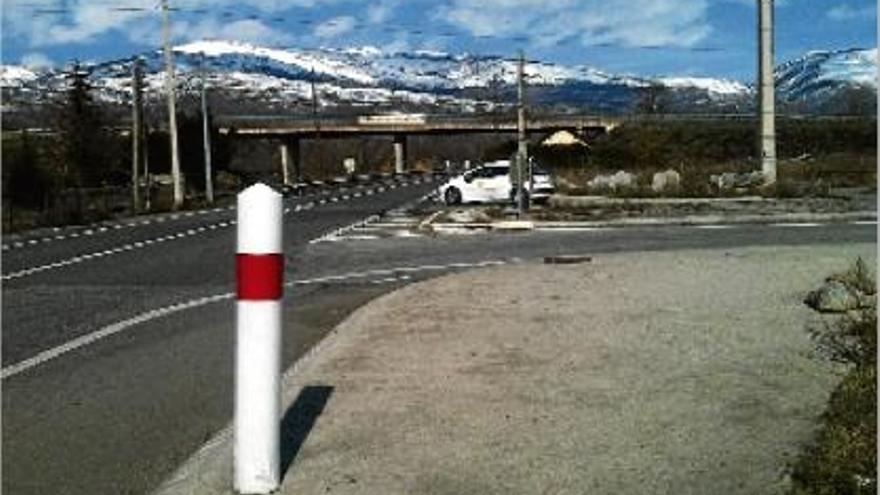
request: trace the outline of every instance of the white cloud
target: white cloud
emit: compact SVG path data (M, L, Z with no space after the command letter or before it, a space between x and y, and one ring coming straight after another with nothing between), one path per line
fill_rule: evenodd
M349 32L354 28L356 22L354 17L350 16L338 16L323 23L315 27L312 34L316 37L324 39L339 36Z
M187 40L214 39L234 40L267 46L287 45L292 39L287 33L274 29L258 20L240 20L229 23L221 23L215 19L210 19L200 23L190 26L180 36Z
M367 10L367 19L370 23L377 24L384 22L392 16L394 9L399 5L399 0L383 0L378 2L370 4Z
M704 39L711 31L708 19L709 0L691 0L687 2L675 0L453 0L450 6L439 8L437 17L478 36L483 35L508 37L523 36L536 44L546 46L567 38L577 37L585 44L610 43L628 46L656 45L661 46L691 46Z
M872 5L861 7L853 7L848 4L843 4L831 8L826 14L828 18L838 21L845 21L859 19L874 19L876 15L876 6Z
M3 9L3 28L10 31L3 36L10 35L25 39L31 46L40 47L64 44L93 42L98 36L113 32L123 33L132 41L146 43L157 40L160 35L160 15L156 0L125 0L124 7L140 10L113 10L114 2L97 2L93 0L28 0L27 4ZM206 9L205 19L197 21L187 20L184 13L171 13L176 39L192 39L189 28L207 23L220 26L226 35L236 36L228 33L230 24L218 18L223 9L232 10L249 7L268 14L281 12L294 7L310 7L344 0L186 0L185 5L186 10ZM253 39L273 38L267 27L253 19L231 23L242 30L243 36ZM46 10L61 10L62 12L34 14ZM181 1L169 0L172 7Z
M49 57L42 53L38 52L31 52L22 56L20 60L20 64L26 67L34 69L40 69L49 68L54 65L53 61Z

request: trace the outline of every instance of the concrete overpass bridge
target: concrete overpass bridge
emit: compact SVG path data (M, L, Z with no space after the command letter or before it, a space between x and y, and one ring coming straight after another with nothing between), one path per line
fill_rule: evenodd
M470 116L419 114L389 114L387 115L318 116L284 115L254 116L215 116L214 121L220 133L242 139L269 139L279 141L281 150L282 169L286 178L288 165L293 165L296 177L300 177L300 141L304 139L353 137L367 135L385 135L393 138L396 172L402 172L406 169L407 137L414 135L451 135L481 133L515 133L517 129L516 116L511 114L491 114ZM527 132L531 134L550 134L564 129L582 137L604 133L627 123L654 123L691 122L698 126L700 122L736 121L758 122L756 114L677 114L610 116L595 115L528 115ZM776 120L847 120L861 117L802 115L779 115Z
M369 135L385 135L393 138L396 172L402 172L406 169L407 137L414 135L451 135L481 133L515 133L517 129L517 120L508 115L457 116L420 114L391 114L336 117L247 116L217 116L215 121L220 133L242 139L272 139L280 142L283 170L291 163L298 177L300 169L300 139L341 138ZM530 116L526 130L531 134L548 134L561 130L568 130L581 136L591 133L604 133L621 124L624 119L620 117L580 115Z

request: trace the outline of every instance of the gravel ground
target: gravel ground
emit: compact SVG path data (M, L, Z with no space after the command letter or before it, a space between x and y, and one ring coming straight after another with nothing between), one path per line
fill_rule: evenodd
M830 214L857 211L876 211L877 205L876 191L840 191L829 197L789 198L753 201L702 201L672 200L665 203L661 200L619 199L597 199L594 205L578 207L567 207L564 200L559 207L536 209L531 215L537 220L604 220L618 218L647 217L668 217L692 215L772 215L792 213ZM569 201L589 201L589 199L574 198Z
M288 413L298 433L285 439L288 454L297 454L286 472L281 493L568 494L596 493L757 494L785 493L788 469L804 442L809 441L841 370L819 359L804 327L819 317L801 303L805 293L860 255L875 264L874 243L801 247L761 248L597 255L591 263L575 265L511 265L448 276L410 286L376 300L356 312L330 335L315 354L285 381L287 403L300 396ZM163 493L231 493L231 446L227 435L201 453Z

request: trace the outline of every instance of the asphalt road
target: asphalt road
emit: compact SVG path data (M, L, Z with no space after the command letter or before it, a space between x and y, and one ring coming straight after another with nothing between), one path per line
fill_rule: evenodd
M3 375L20 363L32 363L3 380L3 492L11 494L140 494L149 492L231 419L234 300L223 295L233 291L234 213L228 210L153 222L81 235L28 243L3 249ZM285 242L287 280L300 282L286 293L283 362L287 367L359 305L403 284L485 261L512 262L559 254L599 254L603 252L876 241L876 225L830 225L807 228L743 226L734 229L640 228L598 232L518 233L447 237L419 237L309 244L324 233L421 197L433 186L417 184L355 196L352 191L332 193L336 201L307 198L286 201ZM121 328L117 333L48 358L43 354L107 328ZM168 314L135 321L131 318L164 307ZM172 305L196 301L186 310Z

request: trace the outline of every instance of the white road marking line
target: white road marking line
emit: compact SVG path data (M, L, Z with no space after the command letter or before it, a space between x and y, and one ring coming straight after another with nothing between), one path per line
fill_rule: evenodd
M602 232L614 229L611 227L543 227L537 226L534 230L545 232Z
M822 225L818 223L814 223L807 222L803 223L774 223L770 226L779 227L792 227L796 228L811 227L818 227Z
M728 229L736 227L732 225L714 224L712 225L695 225L691 226L692 228L699 229L713 230L722 229Z
M344 241L367 240L376 240L381 238L375 235L354 235L348 236L334 235L328 237L310 242L339 242Z
M179 312L217 302L234 299L235 293L230 292L203 297L147 311L130 318L117 322L71 340L63 344L41 352L32 357L2 368L0 378L4 380L76 350L141 324ZM454 263L443 265L427 265L355 272L302 280L296 280L285 283L286 287L305 285L379 276L394 277L395 280L409 280L409 273L424 271L433 271L454 268L472 268L501 265L509 263L506 259L469 263Z
M859 221L851 222L852 224L857 225L876 225L878 221L874 220L869 220L865 221Z
M159 243L168 240L172 240L194 235L198 232L204 231L205 227L199 227L203 230L195 229L197 230L190 229L185 232L179 232L175 234L170 234L160 237L137 242L133 244L126 244L122 246L106 250L93 253L88 253L80 255L67 259L21 270L0 276L0 280L4 281L19 278L52 269L71 265L94 258L145 247L155 243ZM207 226L207 228L212 230L221 227L226 227L235 224L235 220L227 222L223 222ZM28 244L35 244L37 240L30 240ZM71 237L75 237L78 235L72 232ZM23 247L24 243L19 243Z
M370 283L375 284L392 283L406 281L412 278L408 275L404 275L399 277L389 277L370 281Z
M234 293L226 293L193 300L145 312L131 318L104 327L97 331L79 337L59 346L41 352L33 357L3 368L0 374L0 379L6 379L72 351L78 349L142 323L164 316L210 303L234 298Z

